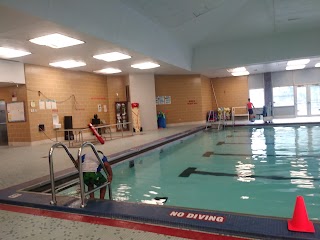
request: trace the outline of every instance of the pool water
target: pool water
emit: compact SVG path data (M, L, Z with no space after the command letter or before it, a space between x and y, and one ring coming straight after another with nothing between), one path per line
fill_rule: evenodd
M129 161L113 166L114 178L112 183L113 197L117 201L140 202L148 202L157 197L169 197L165 205L215 210L249 214L284 217L292 217L296 197L300 195L304 197L310 219L320 219L320 127L314 125L306 126L287 126L237 127L219 131L204 131L193 136L157 150L148 153L134 159L134 167L129 167Z

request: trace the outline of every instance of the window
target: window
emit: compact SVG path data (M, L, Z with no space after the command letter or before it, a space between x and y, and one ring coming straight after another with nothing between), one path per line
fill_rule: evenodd
M255 108L263 108L264 104L264 89L262 88L260 89L250 89L249 92L249 97Z
M277 87L273 88L273 99L274 105L275 107L288 106L294 106L294 91L293 86L288 86L284 87Z

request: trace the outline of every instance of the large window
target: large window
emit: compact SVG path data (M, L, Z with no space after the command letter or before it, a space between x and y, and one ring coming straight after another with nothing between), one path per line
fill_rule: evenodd
M250 89L249 92L249 97L255 108L263 108L264 104L264 89L262 88L260 89Z
M274 105L275 107L288 106L294 106L294 90L293 86L288 86L284 87L274 87L273 90L273 99Z

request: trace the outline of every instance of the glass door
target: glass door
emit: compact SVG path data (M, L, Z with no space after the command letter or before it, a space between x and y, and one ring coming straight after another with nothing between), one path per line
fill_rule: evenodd
M310 111L312 116L316 115L320 115L320 86L318 85L311 85L309 86L310 90Z
M297 86L296 90L297 98L297 102L296 107L297 105L296 112L297 116L307 116L308 114L308 108L307 91L307 87L305 86Z
M299 116L313 116L320 115L320 85L307 85L303 86L297 86L296 89L296 115Z

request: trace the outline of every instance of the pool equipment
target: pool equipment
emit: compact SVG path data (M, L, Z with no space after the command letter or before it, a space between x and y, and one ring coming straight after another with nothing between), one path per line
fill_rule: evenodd
M105 142L103 138L101 136L96 130L94 126L90 123L88 125L91 130L96 137L102 145L103 144L105 143Z
M292 231L303 232L307 232L314 233L315 231L313 223L308 219L308 215L304 201L303 197L301 196L297 196L296 201L296 202L292 220L288 220L288 230Z
M138 132L142 131L140 117L139 103L133 103L131 104L132 110L132 116L133 126L133 130L136 132Z

